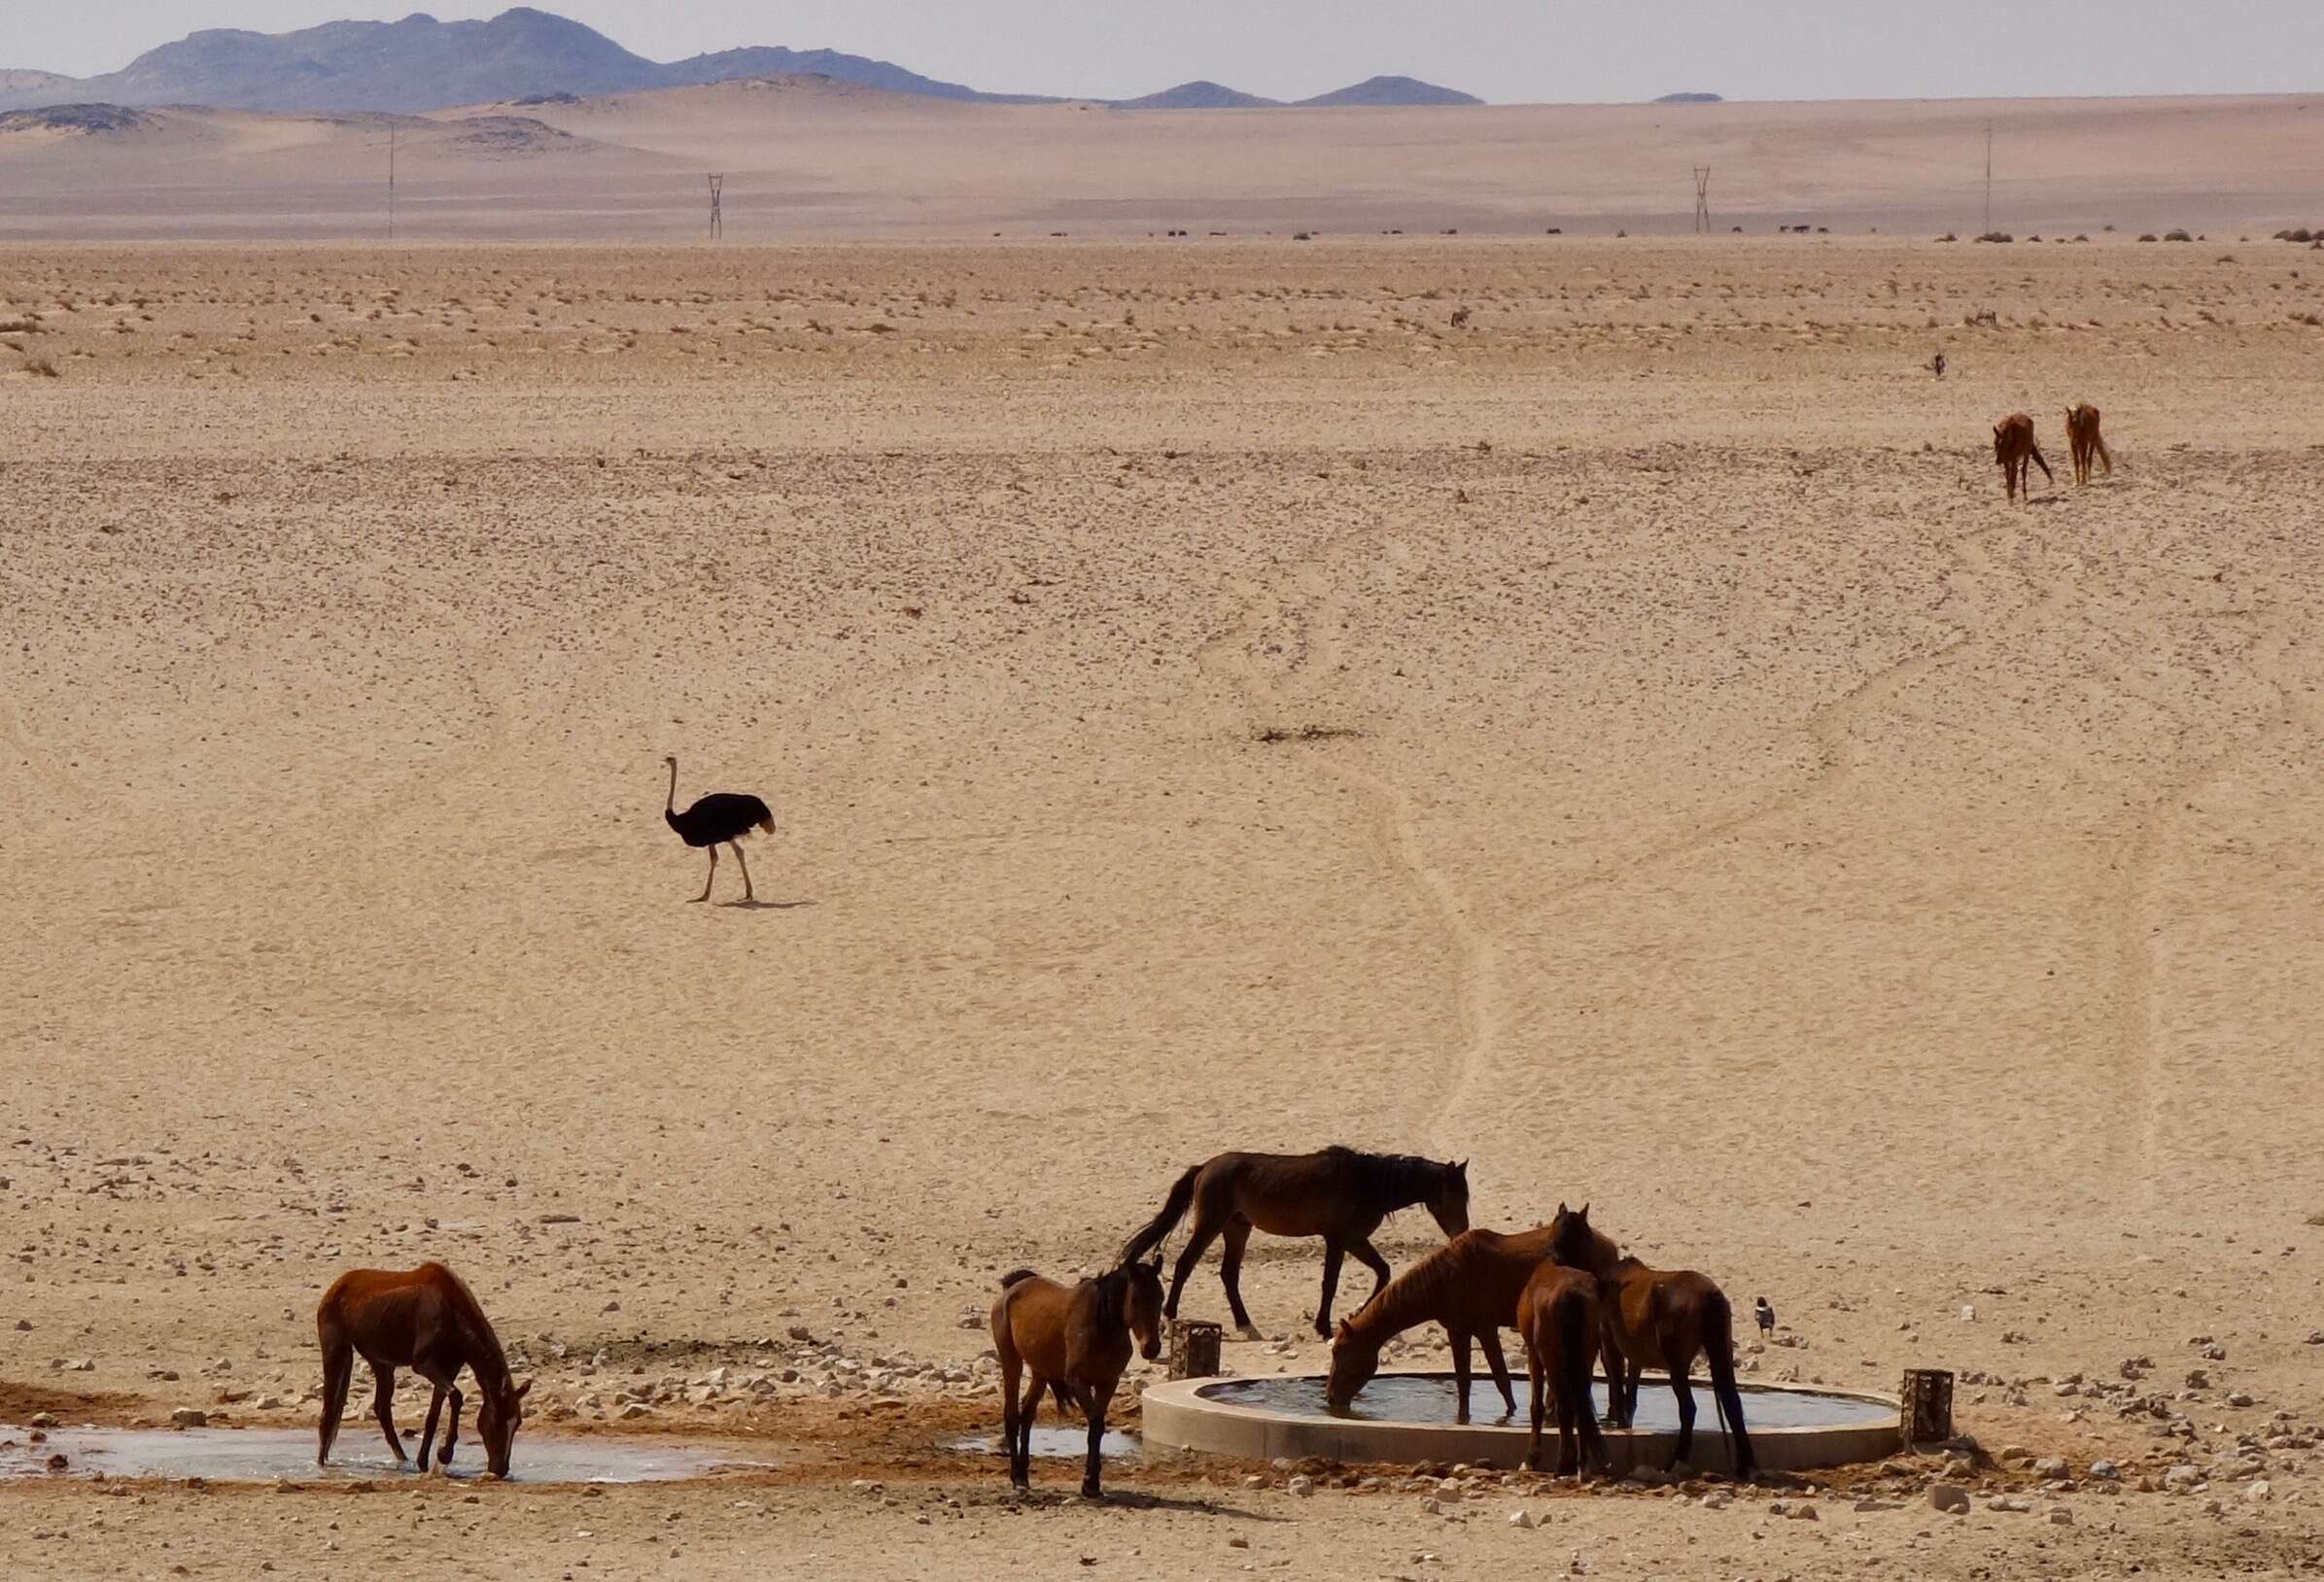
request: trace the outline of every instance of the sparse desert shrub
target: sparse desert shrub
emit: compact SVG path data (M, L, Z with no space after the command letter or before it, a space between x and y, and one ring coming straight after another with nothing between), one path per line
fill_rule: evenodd
M1940 243L1957 243L1959 238L1957 233L1949 231L1934 239Z
M1995 230L1981 234L1975 240L1981 243L2006 244L2014 242L2014 237L2011 233Z
M1544 229L1544 234L1554 236L1563 234L1561 227L1551 226Z
M2158 237L2153 232L2141 233L2136 240L2141 243L2154 243L2158 241Z
M44 327L36 320L25 316L0 321L0 334L29 334L43 332Z
M2292 322L2311 327L2324 327L2324 317L2314 312L2296 312L2291 315Z
M2174 228L2164 233L2164 240L2168 242L2184 243L2191 243L2194 239L2187 230Z
M1296 242L1305 242L1311 240L1311 233L1303 230L1294 233L1291 239Z
M2315 239L2314 233L2307 227L2295 227L2274 233L2276 239L2299 244L2308 243ZM7 326L0 326L0 329L5 329Z

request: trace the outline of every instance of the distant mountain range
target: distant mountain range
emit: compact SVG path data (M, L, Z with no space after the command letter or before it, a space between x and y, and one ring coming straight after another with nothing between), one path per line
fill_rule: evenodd
M1722 96L1717 93L1697 91L1682 91L1663 95L1652 101L1658 104L1715 104L1724 102Z
M73 102L150 106L181 104L274 111L420 111L566 94L589 96L809 73L887 91L952 100L1005 103L1062 102L1050 96L992 93L923 76L889 62L829 51L766 47L735 49L665 64L635 54L583 23L521 6L486 20L443 22L420 13L393 22L345 20L280 34L229 29L204 30L145 52L121 71L80 80L41 71L0 69L0 110ZM1478 104L1480 99L1404 77L1377 77L1301 104L1406 105ZM1279 103L1201 81L1119 104L1124 108L1264 108Z

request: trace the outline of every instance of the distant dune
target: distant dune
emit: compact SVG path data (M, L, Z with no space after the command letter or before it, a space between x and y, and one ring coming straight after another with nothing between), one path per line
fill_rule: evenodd
M1661 95L1652 102L1659 104L1717 104L1724 102L1723 97L1717 93L1697 91L1683 91Z
M1254 232L1685 232L1693 222L1689 166L1714 165L1713 224L1769 235L1779 224L1925 235L1983 229L1983 126L1996 123L1994 223L2019 236L2242 227L2265 234L2324 217L2324 185L2311 155L2324 95L2227 98L1568 106L1325 106L1260 115L1135 114L1094 103L1003 105L887 91L825 76L783 77L606 95L529 94L399 120L405 237L690 238L702 226L702 173L723 171L729 239ZM380 224L388 119L215 110L82 108L0 137L0 235L23 238L364 236Z
M1354 85L1298 102L1304 107L1370 106L1481 106L1485 101L1470 94L1405 76L1376 76Z
M1195 80L1158 92L1127 100L1114 101L1114 108L1138 110L1149 109L1237 109L1277 107L1283 102L1240 91L1208 80Z

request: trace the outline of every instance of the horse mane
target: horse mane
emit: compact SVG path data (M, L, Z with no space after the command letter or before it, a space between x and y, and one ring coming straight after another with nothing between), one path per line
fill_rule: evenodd
M1458 1237L1423 1256L1395 1277L1345 1321L1360 1333L1366 1326L1368 1318L1376 1314L1375 1322L1410 1307L1426 1306L1439 1291L1465 1282L1469 1249Z
M1378 1203L1404 1200L1399 1206L1409 1206L1429 1197L1447 1171L1442 1163L1414 1154L1369 1152L1334 1143L1319 1152L1346 1178L1355 1191Z
M462 1279L446 1266L436 1262L433 1266L441 1277L459 1324L481 1358L495 1365L504 1384L509 1373L504 1352L477 1298ZM486 1384L479 1369L479 1385Z
M1127 1326L1126 1304L1131 1274L1129 1265L1121 1265L1086 1282L1093 1291L1093 1321L1101 1333L1110 1333Z

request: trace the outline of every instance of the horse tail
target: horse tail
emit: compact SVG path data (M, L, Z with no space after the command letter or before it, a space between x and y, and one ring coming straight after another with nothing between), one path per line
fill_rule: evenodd
M1597 1350L1602 1319L1595 1291L1576 1291L1558 1302L1556 1309L1559 1376L1554 1383L1559 1394L1559 1422L1561 1437L1570 1425L1578 1437L1577 1474L1590 1469L1605 1471L1608 1461L1592 1396L1592 1361Z
M1001 1276L999 1282L1000 1289L1005 1290L1026 1280L1036 1278L1036 1272L1030 1268L1019 1267L1008 1272Z
M2106 472L2110 475L2113 469L2110 454L2101 434L2094 431L2091 436L2091 442L2095 447L2098 457L2104 466Z
M1715 1399L1728 1442L1732 1473L1739 1478L1752 1478L1756 1470L1754 1454L1749 1436L1735 1376L1732 1310L1724 1293L1714 1289L1706 1304L1703 1331L1707 1364L1713 1383Z
M1197 1181L1206 1165L1189 1167L1172 1186L1162 1209L1150 1222L1134 1234L1124 1246L1117 1266L1127 1266L1136 1262L1164 1240L1184 1217L1191 1205Z
M318 1336L324 1359L324 1393L319 1426L318 1465L326 1465L338 1429L351 1384L355 1351L336 1315L328 1303L318 1318Z
M2037 442L2029 437L2029 444L2031 460L2042 467L2046 477L2054 486L2055 480L2054 475L2042 454Z

